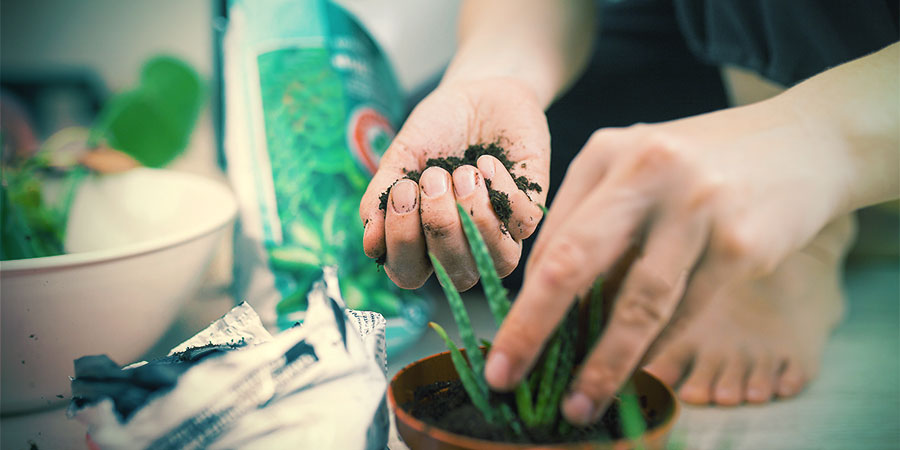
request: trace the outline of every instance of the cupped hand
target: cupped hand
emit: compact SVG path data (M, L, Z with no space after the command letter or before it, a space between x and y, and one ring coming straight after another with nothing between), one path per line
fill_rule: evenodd
M446 269L458 289L467 290L478 281L478 273L461 226L456 204L461 203L471 215L484 238L499 274L506 277L517 265L521 254L521 241L532 234L541 218L549 176L550 141L545 116L534 94L522 83L513 79L499 78L479 81L458 81L440 86L415 108L384 155L361 201L360 215L365 225L364 251L371 258L384 258L385 273L401 288L419 288L431 274L432 268L427 253L432 252ZM510 171L494 156L480 156L474 165L462 165L451 173L440 167L425 167L429 158L461 157L470 145L497 143L506 150L508 159L514 163ZM512 210L505 225L492 208L488 187L506 195ZM519 190L513 178L522 176L539 185L541 190ZM417 182L405 176L414 170L422 174ZM382 196L387 193L385 208L381 208Z
M597 131L571 164L530 257L522 289L492 345L485 373L489 385L502 390L511 390L533 364L542 347L577 296L583 294L595 278L607 274L629 249L636 245L640 253L628 269L603 335L587 356L561 408L572 423L586 424L596 420L666 327L691 317L723 285L771 272L789 253L804 246L841 208L839 200L853 167L837 148L839 141L776 98L759 104L661 124Z

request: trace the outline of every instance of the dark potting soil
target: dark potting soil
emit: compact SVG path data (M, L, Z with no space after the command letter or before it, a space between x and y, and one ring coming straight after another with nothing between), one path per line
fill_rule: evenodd
M613 403L598 422L588 427L566 427L566 433L560 433L560 426L554 426L547 428L525 430L526 437L517 436L503 427L486 422L478 409L473 405L459 380L453 380L434 383L417 388L412 403L403 406L411 415L428 424L453 433L479 439L502 442L548 444L593 441L608 441L623 438L617 401ZM514 400L511 395L492 394L491 403L508 402L515 412ZM662 418L656 417L644 417L648 427L656 426ZM646 397L642 396L638 399L643 407L646 403Z
M491 155L498 159L511 174L518 188L527 194L530 190L539 193L543 190L540 185L524 176L515 176L513 169L515 162L508 158L506 150L496 143L470 145L464 152L463 157L452 156L437 158L430 158L426 160L425 168L434 166L442 168L451 173L457 168L464 165L470 165L475 166L478 158L484 155ZM491 203L494 210L500 220L505 231L512 213L510 202L506 193L492 189L489 180L485 180ZM404 178L418 182L422 172L418 170L411 170L406 172ZM380 210L386 210L389 188L379 196L379 206Z

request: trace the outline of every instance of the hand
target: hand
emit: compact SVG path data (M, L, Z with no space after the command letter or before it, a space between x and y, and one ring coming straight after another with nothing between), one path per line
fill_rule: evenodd
M501 390L511 390L532 366L542 347L575 299L586 290L597 276L605 275L630 247L637 246L641 252L626 274L604 334L586 358L561 408L572 423L585 424L595 421L672 318L688 318L727 283L770 273L787 254L804 246L842 207L840 199L855 170L841 142L828 127L818 125L785 101L777 98L763 103L662 124L596 131L570 166L528 263L523 288L493 343L485 373L489 385Z
M471 288L480 278L462 230L456 207L457 201L470 212L488 246L500 276L507 276L517 266L521 253L521 241L532 234L542 216L539 205L544 204L549 177L549 134L544 113L534 94L522 83L508 77L482 81L458 81L440 86L416 107L386 152L361 202L360 215L365 225L364 250L369 257L378 258L386 254L385 272L400 287L410 289L421 287L433 271L426 252L432 252L445 267L457 288L463 290ZM424 170L427 159L451 156L461 157L469 145L497 142L506 149L508 158L515 163L511 173L493 156L483 156L473 165L460 166L451 174L439 167L431 167L423 171L418 183L404 178L407 172ZM507 195L512 210L508 226L501 224L491 205L485 180L490 180L491 188ZM512 176L524 176L541 186L541 191L519 191ZM380 209L380 198L384 192L388 193L386 209Z

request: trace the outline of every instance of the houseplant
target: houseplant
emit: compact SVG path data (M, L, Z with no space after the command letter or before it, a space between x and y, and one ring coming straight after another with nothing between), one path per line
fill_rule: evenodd
M638 371L626 385L601 420L590 427L580 428L569 424L560 414L558 406L584 355L601 333L604 306L601 283L597 282L589 294L577 302L548 342L538 363L512 394L502 395L490 391L483 377L484 355L491 343L475 338L462 300L439 261L431 256L436 274L446 295L464 346L459 350L439 324L430 324L446 343L449 350L413 363L399 372L390 383L388 397L396 415L398 431L411 448L453 448L486 449L527 448L536 445L566 448L662 448L678 412L678 405L670 389L646 372ZM460 205L459 215L482 279L482 283L492 314L498 327L511 306L483 240L472 220Z

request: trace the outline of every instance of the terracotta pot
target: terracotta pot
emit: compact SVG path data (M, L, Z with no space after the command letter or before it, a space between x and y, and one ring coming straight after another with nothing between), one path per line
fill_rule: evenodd
M404 406L412 402L416 387L427 385L440 381L448 381L458 379L448 351L444 352L417 361L400 370L392 379L388 389L388 399L395 415L398 432L408 446L413 450L448 450L452 449L491 450L501 450L535 448L535 445L494 442L463 436L433 427L412 416ZM679 412L679 405L671 389L659 380L643 370L639 370L632 378L639 396L646 396L646 405L642 408L645 414L651 413L663 418L660 424L649 429L643 435L643 449L663 449ZM616 441L601 443L586 442L550 445L538 445L542 448L573 449L607 449L622 450L636 448L636 443L625 439Z

